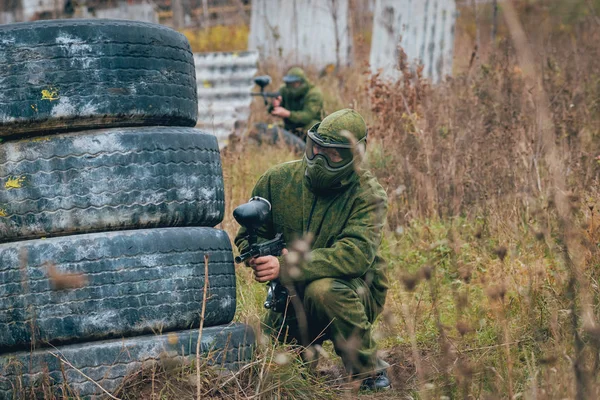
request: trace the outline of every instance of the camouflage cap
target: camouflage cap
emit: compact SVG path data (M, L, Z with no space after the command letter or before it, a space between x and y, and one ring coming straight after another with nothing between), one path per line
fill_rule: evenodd
M292 67L283 78L283 81L286 83L301 82L305 82L306 81L306 77L305 73L303 69L299 67Z
M366 124L362 116L356 111L352 109L342 109L331 114L324 119L319 125L317 129L317 133L323 140L328 141L342 143L348 143L351 141L342 134L343 131L349 131L358 142L367 136L367 129Z

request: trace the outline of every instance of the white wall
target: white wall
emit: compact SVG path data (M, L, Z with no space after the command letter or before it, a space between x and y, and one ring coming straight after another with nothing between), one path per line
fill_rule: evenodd
M399 74L396 68L398 57L398 45L402 46L407 55L410 62L419 62L424 64L424 74L434 82L439 82L443 77L452 73L452 67L454 44L454 34L456 18L456 7L455 0L377 0L375 6L373 30L370 59L371 71L383 70L383 76L393 79L398 78Z
M348 65L352 58L352 40L351 30L348 23L348 0L253 0L249 41L249 50L255 50L259 52L262 58L272 58L281 60L285 63L311 64L319 68L332 64ZM334 22L333 15L337 15L337 36ZM339 45L336 52L336 35L339 41Z
M17 22L17 20L15 14L11 12L0 12L0 24L7 24Z
M36 13L45 12L51 12L55 11L62 12L64 5L64 0L21 0L23 16L24 21L29 21L33 18Z
M133 4L128 4L122 1L116 8L98 9L95 12L95 18L116 19L121 19L132 20L155 23L159 22L158 14L155 9L153 4L149 3ZM86 18L92 16L86 15Z
M125 1L120 1L116 8L100 9L96 10L95 14L91 14L85 6L77 10L75 18L96 18L119 19L124 19L158 23L159 21L158 15L152 2L148 1L144 3L136 4L129 4ZM65 0L22 0L22 10L13 13L9 12L4 13L0 13L0 23L6 23L26 21L32 20L36 13L49 12L56 11L59 16L63 13Z

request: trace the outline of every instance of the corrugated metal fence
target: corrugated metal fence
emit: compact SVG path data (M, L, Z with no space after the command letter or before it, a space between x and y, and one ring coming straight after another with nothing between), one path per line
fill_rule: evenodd
M398 77L399 73L396 68L398 57L398 45L402 46L408 57L409 61L423 63L425 76L429 78L434 82L438 82L446 75L451 74L452 68L456 14L456 7L455 0L377 0L375 8L370 64L373 72L382 68L384 76L394 79Z
M123 19L159 23L158 14L153 3L149 2L145 2L137 4L129 4L125 2L118 2L116 7L96 9L92 12L85 6L75 8L73 18L92 18ZM21 5L13 11L0 12L0 24L29 21L38 18L40 14L48 13L53 16L59 17L63 16L65 0L21 0Z
M250 112L251 97L250 93L254 84L253 78L257 71L258 53L251 51L246 52L212 53L195 53L194 57L196 68L196 76L198 88L198 127L216 135L220 142L224 142L233 129L236 121L247 122Z
M92 15L87 8L83 8L81 15L77 15L78 18L94 18L117 19L134 20L155 23L159 23L158 13L155 9L154 5L150 3L132 4L122 3L118 3L116 8L97 9Z
M17 20L15 14L11 12L0 12L0 24L7 24L17 22Z
M308 64L321 68L329 64L348 65L352 59L352 33L348 22L349 16L348 0L252 0L251 26L249 40L249 49L259 51L261 58L273 58L282 61L287 64L294 63Z

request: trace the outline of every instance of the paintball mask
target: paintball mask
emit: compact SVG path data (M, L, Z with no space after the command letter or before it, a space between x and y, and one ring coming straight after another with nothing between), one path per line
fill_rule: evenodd
M335 137L323 136L318 133L320 122L311 128L307 133L305 156L307 166L305 176L310 187L316 191L334 190L341 186L342 181L354 172L355 164L355 154L357 146L366 141L366 135L361 139L353 143L348 139L340 135L340 138Z

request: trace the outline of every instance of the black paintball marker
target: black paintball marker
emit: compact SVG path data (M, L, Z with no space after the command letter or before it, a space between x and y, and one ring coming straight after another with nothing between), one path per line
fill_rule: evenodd
M268 103L267 98L276 98L280 96L280 92L265 92L265 87L271 83L271 77L267 75L262 75L264 76L259 76L254 78L254 83L260 87L260 92L252 92L251 95L254 96L262 96L264 100L264 104L267 105Z
M249 246L244 252L235 258L235 263L241 263L251 258L271 255L272 256L280 256L286 245L282 237L282 233L276 234L275 238L259 244L257 242L257 231L266 221L271 210L271 205L266 199L257 196L250 199L248 203L243 204L239 206L234 210L233 215L237 222L247 230L247 239ZM268 289L264 307L272 310L276 312L282 312L286 309L288 293L286 288L276 279L267 284Z

